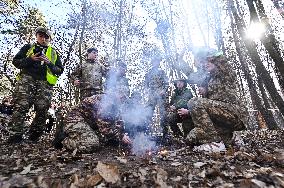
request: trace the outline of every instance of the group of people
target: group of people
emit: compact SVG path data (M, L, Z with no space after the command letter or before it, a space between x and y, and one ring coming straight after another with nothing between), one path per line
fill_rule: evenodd
M119 60L115 66L110 66L98 60L98 50L94 48L88 48L85 62L78 66L70 76L71 82L80 90L80 101L78 105L72 107L62 121L62 134L56 133L54 142L70 150L77 149L82 152L92 151L103 143L119 143L131 146L132 140L128 132L132 130L131 126L140 127L140 131L146 131L145 127L151 124L155 108L158 107L160 115L160 123L163 128L163 136L167 137L170 129L175 137L180 137L186 140L186 143L197 145L206 143L223 141L229 144L234 131L244 129L246 124L246 110L239 98L236 91L237 85L236 75L230 66L224 55L215 50L208 49L201 55L196 55L195 62L206 71L207 77L199 89L199 97L194 97L186 79L179 79L174 81L175 90L169 100L169 80L164 70L160 69L161 58L156 58L151 59L152 67L145 77L145 86L148 90L148 99L145 105L141 102L143 97L136 92L130 97L129 83L126 75L127 65ZM34 106L35 116L29 130L29 140L38 141L42 134L46 124L47 113L51 103L53 87L56 83L58 77L62 74L64 69L58 53L49 43L51 39L51 32L43 27L37 27L36 32L36 43L23 46L13 59L13 63L20 71L13 95L13 113L9 125L10 131L9 143L21 143L23 139L23 124L25 117L31 107ZM133 117L142 117L140 122L132 121ZM131 114L132 119L124 114ZM139 113L130 113L136 111L140 109ZM176 123L181 123L181 127Z

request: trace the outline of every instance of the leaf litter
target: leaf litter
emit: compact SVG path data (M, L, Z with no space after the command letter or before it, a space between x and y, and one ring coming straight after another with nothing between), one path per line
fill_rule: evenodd
M193 148L176 144L169 147L162 146L156 151L149 152L145 155L136 155L119 151L118 147L105 146L100 150L93 153L87 153L83 154L76 151L56 150L51 145L51 137L45 136L36 144L26 143L15 145L7 145L4 139L0 140L0 187L6 188L13 187L98 187L221 187L253 187L257 188L264 187L284 187L284 134L283 130L260 130L256 131L244 131L237 134L242 138L241 143L237 146L226 148L226 151L213 152L199 151L194 151Z

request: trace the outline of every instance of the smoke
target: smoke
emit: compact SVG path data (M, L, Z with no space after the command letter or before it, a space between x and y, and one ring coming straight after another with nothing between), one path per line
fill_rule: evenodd
M119 81L120 77L119 72L120 69L115 67L112 67L109 71L108 76L107 74L106 82L104 86L104 94L101 100L100 104L99 113L102 118L110 120L115 120L118 116L118 109L120 108L122 100L121 102L120 99L120 93L117 92L119 86Z
M195 72L191 73L188 77L188 83L191 84L197 84L199 86L203 85L205 82L208 75L208 72L203 69L199 69Z
M138 126L147 126L146 123L148 117L150 117L151 113L151 112L150 108L145 107L140 101L135 101L137 100L130 99L130 103L128 107L125 111L123 111L121 115L123 120L128 124L134 127L138 128Z
M133 140L132 151L135 155L141 156L145 155L148 151L154 150L156 145L155 141L150 140L150 137L141 132L142 133L137 134Z

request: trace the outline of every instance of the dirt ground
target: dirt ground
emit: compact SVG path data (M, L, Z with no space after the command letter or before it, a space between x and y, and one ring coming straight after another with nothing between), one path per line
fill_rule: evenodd
M260 130L258 131L249 131L241 132L244 143L242 147L234 147L228 148L226 152L207 153L194 151L189 147L183 145L167 147L157 147L157 151L150 151L143 155L138 156L128 153L119 147L109 146L105 146L100 150L93 153L83 154L76 151L56 150L51 145L51 141L52 137L44 136L37 144L25 142L17 145L7 145L5 142L5 136L2 136L0 142L0 188L17 187L52 187L56 188L67 187L176 187L250 187L254 188L263 187L284 187L284 130L278 131Z

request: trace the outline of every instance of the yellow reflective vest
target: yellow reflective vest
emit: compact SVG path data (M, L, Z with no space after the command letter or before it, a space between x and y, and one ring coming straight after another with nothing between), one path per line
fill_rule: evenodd
M55 65L55 63L57 59L57 54L55 50L49 45L45 53L46 56L53 65ZM47 68L46 78L49 84L54 85L56 84L58 77L51 72L50 68L49 68L46 64ZM26 55L28 56L26 57L28 57L34 54L33 51L35 49L35 45L32 45L32 46L28 51Z

